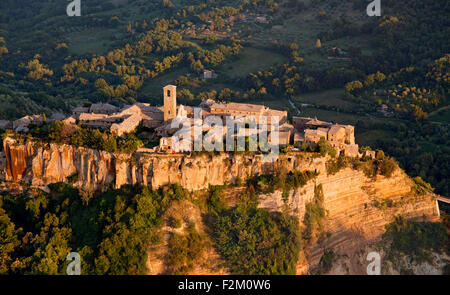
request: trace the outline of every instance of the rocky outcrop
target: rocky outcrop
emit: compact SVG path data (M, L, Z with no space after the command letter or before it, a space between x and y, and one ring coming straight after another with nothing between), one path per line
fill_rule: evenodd
M5 166L6 180L16 182L20 181L33 186L44 186L53 183L62 182L66 182L73 178L75 185L85 189L95 189L108 185L114 181L115 177L115 158L112 154L95 150L82 148L77 148L67 145L45 144L35 143L29 142L25 144L17 144L15 140L8 138L4 142L4 147L6 162Z
M48 144L33 142L18 144L12 137L4 140L4 147L6 158L5 170L6 180L16 182L20 181L35 186L45 186L52 183L61 182L72 182L74 186L87 190L94 190L131 184L148 185L154 189L169 183L177 183L189 190L199 190L207 188L211 185L221 185L234 182L237 177L244 180L254 175L273 173L277 171L311 171L325 172L326 158L307 156L280 155L276 161L268 162L261 156L237 155L224 153L216 155L203 154L194 156L182 155L151 154L137 152L131 155L127 154L117 154L66 145Z
M268 162L258 155L237 155L224 153L215 155L205 154L196 156L152 154L137 152L133 154L117 154L66 145L46 144L31 142L20 144L10 137L3 141L4 156L0 158L0 167L8 184L24 183L29 185L41 187L57 182L71 182L75 186L85 190L95 190L131 184L147 185L154 189L169 183L178 183L186 189L194 191L207 188L211 185L221 185L234 182L238 177L244 180L255 175L279 172L287 173L295 171L316 171L320 174L304 186L290 191L287 200L281 191L259 196L259 207L271 211L286 211L303 221L306 205L315 198L315 188L321 185L323 192L323 206L328 213L324 221L324 235L306 247L305 257L298 262L297 273L305 273L319 262L325 250L331 248L337 253L350 256L357 249L365 249L367 243L380 238L385 229L385 225L393 221L395 215L402 215L407 218L434 221L439 220L439 210L435 195L431 193L417 194L412 190L413 184L411 179L398 167L390 178L379 175L369 179L363 172L347 168L341 170L333 175L328 175L326 168L327 157L318 157L308 153L280 155L276 161ZM363 275L364 267L354 267Z
M348 255L348 250L352 251L380 238L385 231L385 226L393 221L396 215L401 215L408 219L439 221L439 209L435 195L431 193L419 195L412 190L413 185L411 180L401 169L397 168L393 175L389 178L379 175L374 178L367 178L362 172L347 168L333 175L322 174L302 188L291 191L287 202L283 201L282 192L276 192L272 194L263 195L259 197L259 207L272 211L282 211L286 204L291 214L297 216L301 223L304 218L306 204L314 199L316 186L321 185L323 190L323 208L328 212L324 222L324 237L312 243L307 252L307 262L301 260L298 265L298 273L307 272L310 266L317 265L325 250L330 249L342 255Z
M4 180L6 176L6 157L4 152L2 150L0 153L0 180Z

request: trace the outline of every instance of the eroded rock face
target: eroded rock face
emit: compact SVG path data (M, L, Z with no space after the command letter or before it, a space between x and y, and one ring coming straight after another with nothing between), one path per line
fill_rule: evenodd
M9 180L17 181L21 180L26 170L30 165L31 158L33 155L33 144L29 143L25 145L20 145L16 144L14 140L7 138L4 142L4 151L6 160L5 167L6 179Z
M317 265L326 249L331 249L340 255L351 256L355 249L361 249L370 242L377 241L385 231L385 226L394 221L395 216L401 215L407 219L412 219L424 221L439 221L439 209L435 195L431 193L418 195L412 191L412 181L401 169L397 168L393 175L389 178L379 175L374 178L367 178L363 172L346 168L333 175L323 173L303 187L290 192L289 197L286 203L291 214L298 217L302 225L304 218L306 204L314 199L315 195L314 190L315 186L321 185L323 189L323 207L328 213L324 221L325 238L314 241L307 251L307 261L299 261L296 273L307 273L310 267ZM271 194L259 196L259 207L272 211L281 211L285 205L281 191ZM365 268L361 268L360 274L365 274Z
M0 180L4 180L6 176L6 157L4 152L2 150L0 153Z
M24 145L17 145L13 139L7 138L4 142L4 148L6 159L5 169L6 180L11 181L22 181L30 185L37 186L44 186L52 183L65 182L72 178L75 186L85 189L94 190L110 184L115 180L115 159L114 155L110 153L83 148L77 148L67 145L28 143Z
M260 156L233 155L229 154L192 156L142 154L117 154L65 145L31 143L17 144L14 139L8 138L4 140L4 156L0 155L0 168L9 184L23 182L35 186L44 186L57 182L72 182L74 186L87 190L98 190L130 184L147 185L154 189L169 183L177 183L189 190L198 190L205 189L212 185L221 185L234 182L237 177L243 180L258 174L270 174L276 171L286 173L297 171L317 171L320 175L302 187L289 192L287 200L283 200L282 191L259 196L259 207L271 211L282 211L287 208L290 214L298 217L301 223L304 219L306 204L315 198L315 187L321 185L323 192L323 207L329 213L323 223L326 233L323 239L314 241L309 247L305 257L300 259L297 266L297 273L305 273L319 262L325 250L331 248L337 253L352 259L355 249L365 249L368 242L377 240L385 230L385 225L393 221L396 215L402 215L407 218L432 221L439 220L439 211L435 195L431 194L418 195L411 190L412 181L401 169L397 169L389 179L379 175L374 178L367 178L363 172L346 168L333 175L328 175L326 169L327 157L314 157L308 154L296 155L280 155L276 162L265 162ZM363 274L365 268L357 264L350 268L352 272Z
M111 186L118 187L128 184L134 185L138 184L150 186L154 189L169 183L177 183L189 190L199 190L207 188L211 185L222 185L226 183L233 183L238 176L243 180L258 174L267 174L276 171L312 171L325 172L326 159L301 156L280 155L276 162L268 162L260 156L234 155L230 154L189 156L177 155L159 155L140 153L130 154L117 154L66 145L46 144L35 143L17 144L14 139L8 138L4 142L4 148L6 157L5 172L7 181L21 181L36 186L44 186L52 183L72 181L75 186L87 190L96 190Z

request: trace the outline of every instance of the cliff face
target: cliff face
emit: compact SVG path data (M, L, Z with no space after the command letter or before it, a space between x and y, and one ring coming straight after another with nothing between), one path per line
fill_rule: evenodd
M314 157L308 154L296 155L280 155L277 161L273 163L263 161L262 157L254 156L222 154L213 156L152 155L143 153L127 154L116 154L89 149L63 145L31 143L19 144L13 139L7 138L4 142L4 155L0 154L0 168L5 179L14 183L21 182L34 186L45 186L51 183L71 181L73 185L86 190L106 189L112 186L117 187L127 184L138 184L150 186L154 189L169 183L177 183L189 190L198 190L207 188L211 185L220 185L234 182L237 177L243 180L258 174L268 174L278 170L287 173L294 171L318 171L319 176L302 187L289 192L288 198L284 200L281 191L259 196L259 207L271 211L281 211L287 208L291 214L298 217L300 222L304 219L306 204L315 198L315 187L321 185L323 192L323 207L329 212L324 220L324 233L320 239L313 240L300 257L296 273L305 273L317 264L326 249L332 249L341 256L353 257L358 249L365 249L369 241L376 241L385 230L385 225L393 221L394 217L401 214L407 218L434 221L439 220L439 211L435 195L431 194L417 195L412 189L412 180L398 167L390 178L378 175L374 178L367 178L363 172L345 168L333 175L328 175L326 168L327 157ZM354 259L359 259L351 268L350 272L365 274L364 258L362 254Z
M80 187L87 189L96 189L103 185L107 185L115 179L115 159L112 154L84 148L76 148L71 146L65 145L60 146L55 144L45 145L29 142L23 145L18 144L12 139L8 138L4 140L5 164L6 181L21 181L34 186L44 186L53 183L67 181L69 177L77 175L79 176L75 184Z
M390 178L378 175L374 178L367 178L363 172L347 168L333 175L321 174L302 188L291 190L287 204L292 215L298 216L301 221L304 217L306 204L314 199L315 186L322 185L324 198L323 207L328 211L327 228L331 231L339 231L352 225L363 228L366 235L373 236L384 230L384 225L388 222L386 217L392 216L401 213L407 217L410 212L412 217L438 216L437 201L433 194L418 195L411 191L412 182L402 170L397 169ZM271 211L281 211L285 203L282 197L282 192L278 191L272 194L259 195L259 207Z
M368 178L361 172L346 168L333 175L322 174L302 188L291 191L287 203L290 213L298 217L301 222L304 218L306 204L315 198L315 186L321 185L323 189L323 208L328 212L324 222L324 234L322 238L314 240L307 248L306 257L298 263L297 273L305 273L313 266L317 265L325 250L331 249L340 256L353 257L360 248L362 252L367 243L379 240L385 231L385 226L393 221L395 216L401 215L408 219L428 221L439 221L439 209L435 195L430 193L422 195L418 195L412 191L412 181L401 169L397 168L393 175L389 178L379 175L374 178ZM259 197L259 207L274 211L281 211L285 204L280 191L272 194L264 195ZM354 267L349 271L354 274L365 274L366 269L362 267ZM366 265L365 258L361 254L358 261L362 265Z
M6 159L5 154L2 150L0 153L0 180L4 180L6 176Z
M112 186L119 187L126 184L138 184L150 186L154 189L169 183L177 183L189 190L198 190L207 188L211 185L222 185L226 183L233 183L237 176L244 180L256 174L266 174L281 169L287 172L297 170L302 171L311 170L321 172L325 171L326 158L314 158L280 155L279 159L273 163L264 161L260 156L253 156L222 154L214 156L207 155L195 156L167 155L158 155L142 153L129 154L116 154L95 150L64 145L32 143L18 144L14 139L8 138L4 141L5 160L4 169L6 176L6 180L16 182L21 181L34 186L43 186L57 182L73 181L74 186L87 190L94 190Z

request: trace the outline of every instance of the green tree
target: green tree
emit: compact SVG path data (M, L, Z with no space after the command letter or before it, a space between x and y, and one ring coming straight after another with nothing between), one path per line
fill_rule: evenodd
M13 261L13 256L16 249L21 243L18 236L20 229L16 229L16 227L4 210L1 206L2 202L0 198L0 274L7 274L12 272L10 266Z
M317 39L315 45L316 48L319 49L322 47L321 40L319 39Z

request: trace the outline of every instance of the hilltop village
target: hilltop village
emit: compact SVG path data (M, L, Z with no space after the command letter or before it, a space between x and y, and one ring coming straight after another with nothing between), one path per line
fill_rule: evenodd
M159 146L152 149L145 149L146 152L163 153L186 152L191 150L186 147L183 151L178 146L176 151L173 146L174 137L180 135L180 129L189 130L193 129L195 124L194 115L195 108L177 104L177 86L169 85L163 88L164 94L164 106L152 106L147 103L138 103L120 108L107 103L99 103L88 106L74 108L72 116L66 117L61 114L54 114L48 121L60 121L66 124L79 124L83 126L92 128L109 129L113 135L121 136L134 131L140 124L144 127L154 130L154 136L159 139ZM317 145L323 137L335 149L338 154L353 157L361 156L358 146L355 142L354 126L337 124L321 121L316 118L300 117L292 117L292 124L288 123L287 111L274 110L262 105L238 103L225 103L212 100L205 100L198 107L202 120L212 116L217 116L225 123L227 117L245 119L253 118L258 125L263 120L267 120L268 129L267 142L271 143L273 129L272 125L276 126L278 135L278 145L283 146L291 145L298 146L302 144ZM37 125L43 124L46 119L42 115L24 116L16 121L0 121L0 129L11 129L17 132L29 132L28 127L30 123ZM232 136L247 136L253 132L249 126L245 125L243 130L233 131ZM202 135L207 133L214 127L202 126ZM223 128L223 136L226 136L227 128ZM274 118L278 118L278 122L271 122ZM178 124L173 124L175 120Z

